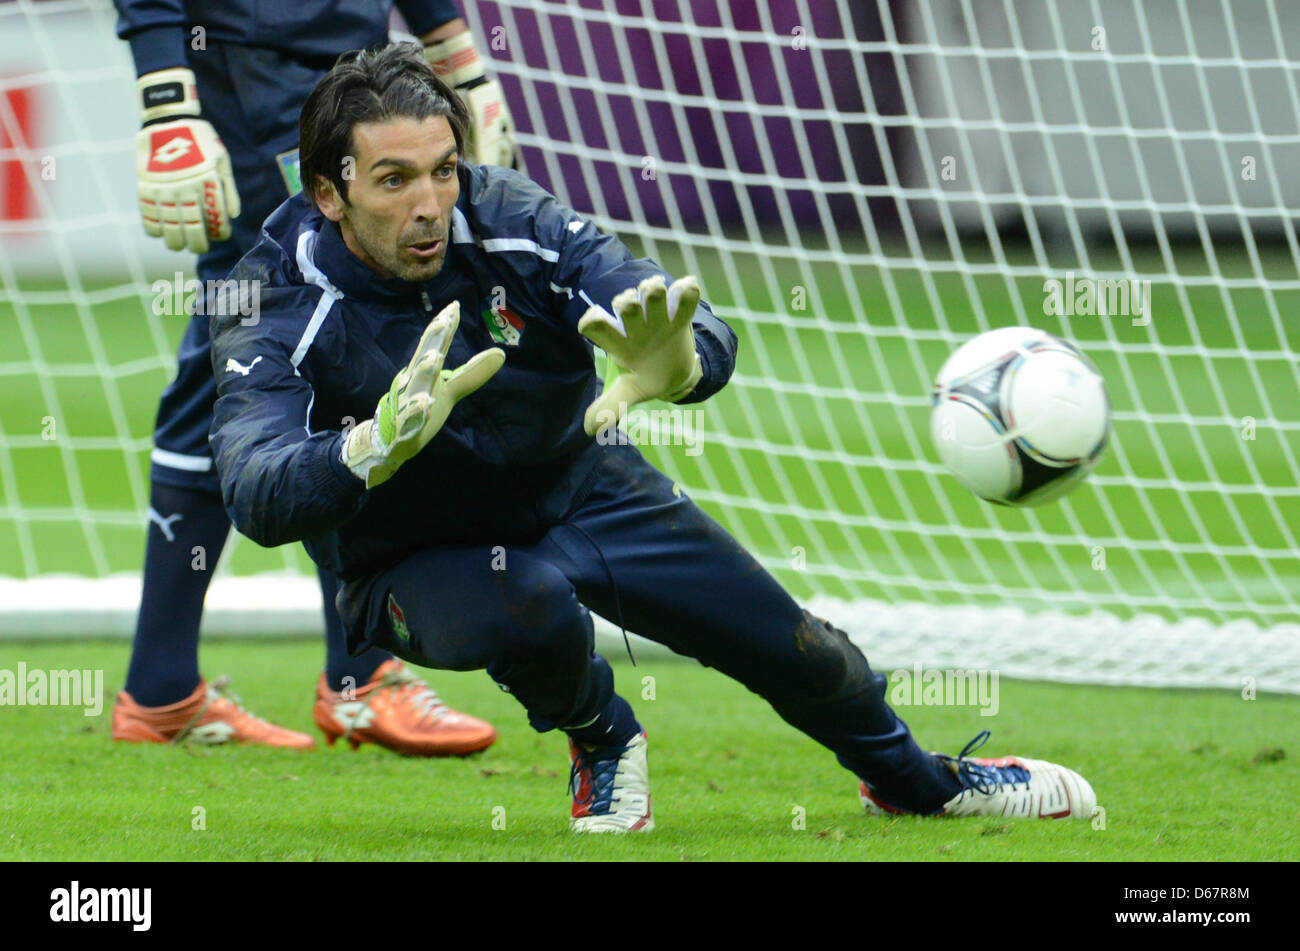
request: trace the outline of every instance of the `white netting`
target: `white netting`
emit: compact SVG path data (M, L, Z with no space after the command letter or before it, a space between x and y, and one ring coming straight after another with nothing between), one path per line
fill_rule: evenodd
M1251 676L1264 689L1298 690L1300 372L1296 359L1300 250L1291 218L1300 204L1300 94L1286 42L1300 33L1300 11L1279 3L1184 2L678 3L469 2L465 12L508 93L529 175L674 272L700 274L706 295L741 335L741 359L729 390L699 408L697 445L647 447L647 453L788 585L891 663L979 663L1022 676L1110 682L1234 685ZM32 32L20 70L0 78L4 89L42 87L59 113L78 109L77 83L117 84L126 103L110 130L96 111L56 144L15 147L15 118L0 100L0 162L100 155L109 202L72 210L56 193L52 214L24 227L24 243L72 248L0 266L0 318L23 345L0 359L0 386L25 387L42 409L61 396L60 381L85 376L119 391L138 376L161 386L178 327L143 310L135 332L150 343L129 358L96 341L96 308L109 294L147 309L149 282L191 264L144 247L133 220L128 59L104 3L93 4L100 56L60 57L50 37L66 3L0 3L0 35L14 24ZM999 510L973 500L940 469L928 439L928 385L946 355L973 332L1026 322L1077 341L1103 370L1115 409L1114 441L1100 470L1064 502L1032 511ZM106 400L98 434L41 441L37 411L20 419L0 409L1 536L17 546L0 575L131 571L138 556L152 392L144 384ZM1091 314L1046 313L1049 281L1071 288L1135 281L1141 294ZM88 289L77 276L94 257L75 235L112 228L111 282ZM40 308L68 324L85 357L58 361L44 352ZM269 555L238 545L226 576L305 564L291 548ZM116 453L123 489L97 502L91 452ZM74 564L62 565L46 534L60 524L85 536ZM29 497L23 473L68 470L66 490ZM26 267L55 283L25 288ZM19 231L0 221L7 251Z
M110 0L0 0L0 577L28 578L68 572L89 576L123 575L125 585L137 585L142 557L152 425L159 393L175 371L175 351L186 320L154 283L181 284L194 276L194 255L170 251L144 236L136 208L134 162L138 114L130 49L115 36L116 15ZM232 565L245 571L275 568L305 571L308 564L294 546L268 554L247 543L234 545ZM3 629L22 634L22 623L5 623ZM50 611L70 606L55 599Z

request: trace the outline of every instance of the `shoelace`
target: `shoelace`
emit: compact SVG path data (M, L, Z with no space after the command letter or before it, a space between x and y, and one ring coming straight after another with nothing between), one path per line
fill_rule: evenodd
M949 756L939 755L942 760L956 763L957 777L964 787L973 789L983 795L992 795L997 792L998 788L1005 785L1027 784L1030 780L1030 773L1022 767L1014 766L998 767L979 764L970 761L966 758L982 746L990 738L990 731L984 730L970 741L955 759Z
M586 771L588 775L589 791L587 797L580 801L581 805L591 806L598 803L605 804L605 812L612 803L613 790L621 757L629 747L601 748L600 752L606 753L602 758L595 758L594 753L588 753L578 746L578 756L574 758L571 768L569 783L570 794L576 799L579 787L578 781L582 772Z
M389 686L397 686L404 700L421 713L421 721L431 716L436 720L450 713L450 709L435 691L420 677L405 666L386 672L379 689Z
M450 713L450 709L435 691L415 673L403 665L386 671L377 686L367 694L357 715L351 718L351 722L342 737L349 740L361 719L361 713L369 708L375 697L385 689L395 688L399 698L420 713L417 723L431 717L436 721Z
M191 719L170 741L175 744L183 744L214 702L218 699L225 699L233 705L237 715L241 715L259 724L268 725L262 720L243 708L240 698L229 689L231 680L230 675L221 675L208 684L209 688L199 709Z

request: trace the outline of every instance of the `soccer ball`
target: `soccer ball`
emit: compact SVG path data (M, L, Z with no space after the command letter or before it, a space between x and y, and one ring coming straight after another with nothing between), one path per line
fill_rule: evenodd
M931 433L940 458L962 485L986 501L1007 505L1033 506L1061 497L1079 483L1096 464L1106 446L1110 425L1109 401L1102 378L1090 360L1077 347L1049 333L1029 327L1008 327L980 334L954 352L939 371L932 395Z

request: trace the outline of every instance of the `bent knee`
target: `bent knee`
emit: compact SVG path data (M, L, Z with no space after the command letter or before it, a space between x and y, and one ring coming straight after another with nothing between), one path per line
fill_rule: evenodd
M571 584L557 569L530 572L508 580L503 578L500 585L502 600L498 623L504 626L505 639L514 646L549 654L571 655L578 658L586 657L590 650L590 621Z
M872 674L866 658L858 647L852 643L844 632L805 610L794 635L794 641L801 660L794 685L804 696L820 700L833 701L860 692L871 682Z

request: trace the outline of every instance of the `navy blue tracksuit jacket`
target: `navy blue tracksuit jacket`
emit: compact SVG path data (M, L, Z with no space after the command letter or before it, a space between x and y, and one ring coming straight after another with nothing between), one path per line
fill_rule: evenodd
M266 547L302 539L313 559L346 580L385 567L427 544L465 544L490 534L508 543L540 530L531 509L538 495L554 486L594 444L582 429L583 412L600 391L591 344L576 332L577 321L593 303L607 308L616 294L663 270L649 260L635 260L626 249L514 170L460 164L461 194L453 215L446 263L437 278L423 285L380 279L346 249L339 230L300 196L288 200L267 220L262 239L231 273L232 279L260 282L259 320L213 317L210 330L218 392L211 443L228 511L237 529ZM371 492L339 461L343 429L369 418L434 314L458 299L462 319L445 364L454 369L478 352L500 344L508 355L504 366L483 388L457 406L436 438L389 481ZM693 322L705 376L688 400L703 400L722 386L733 371L736 337L702 302Z
M662 270L651 261L633 259L627 249L514 171L462 164L446 262L440 275L425 284L380 279L348 251L338 229L298 196L268 218L261 240L231 273L234 279L260 282L257 316L213 316L210 328L218 392L211 441L227 509L239 530L266 546L301 539L316 562L346 579L336 602L354 653L374 644L423 667L483 670L519 700L537 730L577 728L616 708L612 670L593 650L592 610L726 673L766 698L783 718L835 752L841 761L898 808L933 812L952 796L954 784L883 701L887 682L840 632L804 611L743 547L630 445L600 445L582 430L583 413L600 391L589 342L575 330L581 315ZM371 491L340 462L343 428L370 418L432 316L456 299L462 316L446 362L449 368L494 345L507 352L502 370L454 409L442 430L387 482ZM704 377L685 402L705 400L726 382L734 369L736 337L702 302L692 322Z

